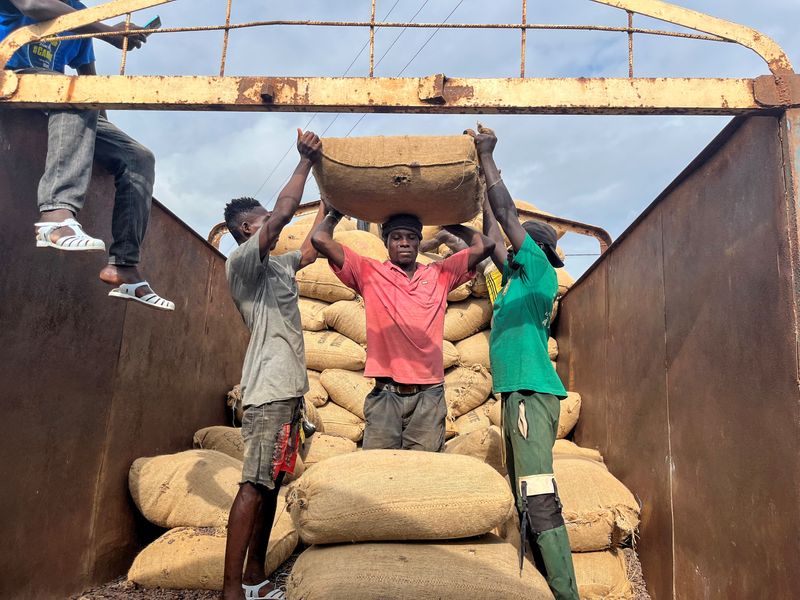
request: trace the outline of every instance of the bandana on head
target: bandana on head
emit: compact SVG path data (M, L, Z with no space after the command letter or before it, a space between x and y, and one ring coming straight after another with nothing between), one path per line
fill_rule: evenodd
M420 219L414 215L404 214L398 214L390 217L382 226L382 235L384 242L386 242L390 233L395 230L400 229L404 229L412 231L418 235L421 240L422 236L422 224Z

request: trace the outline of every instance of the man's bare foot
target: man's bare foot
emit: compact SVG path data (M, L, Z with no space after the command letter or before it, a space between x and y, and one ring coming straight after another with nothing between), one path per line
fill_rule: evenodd
M132 284L144 281L144 278L139 271L137 266L128 266L114 265L108 264L100 272L99 277L103 282L114 286L118 286L122 284ZM136 296L140 298L154 292L149 286L140 286L135 291Z
M244 600L245 596L245 592L241 585L236 586L224 586L222 596L223 600Z

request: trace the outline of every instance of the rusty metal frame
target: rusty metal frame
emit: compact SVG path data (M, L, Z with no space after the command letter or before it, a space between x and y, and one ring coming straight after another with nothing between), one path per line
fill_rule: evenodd
M537 219L552 225L556 225L565 230L574 233L595 238L599 243L601 255L605 252L612 243L612 239L609 233L600 227L536 211L517 208L521 216ZM221 239L229 232L225 223L221 222L212 227L206 239L215 249L219 250ZM318 208L319 200L301 204L295 212L295 217L310 213Z
M229 0L226 23L220 26L175 28L154 32L220 30L228 31L246 26L285 25L353 26L370 28L370 74L374 75L374 51L375 29L383 27L422 27L519 29L521 33L521 78L453 79L440 74L424 78L197 77L22 75L0 70L0 106L27 108L87 108L323 112L516 113L542 114L740 114L800 106L800 81L785 53L773 40L750 28L657 0L591 0L627 12L627 27L543 25L527 23L526 1L522 0L522 23L501 24L425 23L384 23L375 21L374 1L370 22L278 21L231 24ZM737 43L757 53L769 67L771 75L753 79L679 78L633 78L633 34L654 33ZM594 29L624 32L628 37L629 78L561 79L525 78L525 31L538 28L565 29ZM17 30L0 42L0 64L6 64L16 49L29 42L47 38L98 21L163 4L173 0L117 0ZM634 13L658 19L706 34L699 35L634 28ZM224 59L227 46L224 42L220 73L224 73Z

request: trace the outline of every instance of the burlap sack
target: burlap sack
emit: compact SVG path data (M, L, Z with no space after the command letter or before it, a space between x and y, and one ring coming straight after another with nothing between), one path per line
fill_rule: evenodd
M434 225L456 223L468 220L480 211L483 198L483 186L479 176L477 155L473 141L467 136L409 136L387 137L380 136L364 138L324 138L322 159L314 165L313 172L321 193L325 200L345 214L371 222L382 223L395 213L408 213L416 215L425 223Z
M576 552L598 551L617 546L633 534L639 524L639 506L633 494L600 463L594 460L575 456L555 455L554 460L554 471L563 508L563 514L567 527L571 549Z
M466 299L470 296L470 282L466 282L449 293L447 297L448 302L459 302ZM443 260L443 257L438 254L428 252L430 253L420 253L417 258L417 262L424 265Z
M575 574L581 600L633 600L635 596L633 588L627 574L626 560L622 551L610 550L603 552L575 553L572 555Z
M340 301L330 305L324 310L324 321L326 325L359 344L366 345L367 339L366 313L362 299L359 298L351 301Z
M296 273L296 280L300 296L320 300L331 303L341 300L351 300L356 297L356 293L342 283L330 269L327 259L319 258L311 264Z
M332 402L328 402L327 404L317 409L320 416L324 424L324 428L325 432L331 435L337 435L356 442L362 440L365 423L361 418L336 404Z
M307 470L314 465L322 461L335 456L356 451L357 448L356 443L343 437L322 433L316 433L307 439L300 453Z
M353 541L370 541L448 539L482 535L507 519L514 507L511 492L505 479L491 467L471 457L453 454L388 450L370 450L337 456L317 465L292 486L287 497L289 508L302 539L308 543L333 543Z
M376 381L372 378L365 378L362 372L349 371L338 369L327 369L322 373L321 382L329 394L331 401L335 403L364 420L364 402L367 395L374 387Z
M502 415L502 402L498 400L488 406L487 415L489 418L491 423L495 426L501 427Z
M325 431L324 427L324 423L315 405L311 402L307 400L304 400L304 404L305 412L307 420L314 424L316 431L322 433Z
M470 456L488 464L502 475L506 475L507 471L503 463L502 454L503 437L499 427L491 426L485 428L472 431L466 434L457 436L445 444L445 453L459 454Z
M308 298L300 297L298 300L298 305L301 318L302 329L308 331L320 331L324 329L326 325L323 310L330 305L325 302Z
M570 433L576 424L580 416L581 398L580 394L573 392L568 392L568 397L560 401L560 412L557 438L561 439Z
M226 528L201 528L179 527L168 531L141 551L134 561L128 573L128 580L146 588L222 590L226 539ZM293 553L298 543L299 537L287 511L284 498L279 496L276 517L270 536L265 568L268 577Z
M553 455L575 456L585 458L596 461L600 463L604 463L604 460L600 452L594 449L581 447L570 441L565 439L557 439L553 447Z
M305 355L307 368L321 372L329 368L335 368L349 370L363 370L366 359L366 353L363 347L346 337L335 331L311 332L304 331L303 335L305 347Z
M444 339L454 342L464 339L488 326L492 315L492 309L487 300L472 298L461 302L452 304L446 310L444 326Z
M450 342L446 340L443 340L443 368L447 369L460 363L460 359L459 354L455 346Z
M459 354L460 362L463 366L481 365L490 371L489 345L490 335L490 331L482 331L466 338L456 343L455 346Z
M557 360L558 352L558 346L557 342L555 338L550 337L548 340L548 350L549 358L553 361Z
M213 450L221 452L242 462L244 448L241 429L227 426L211 426L199 430L194 434L193 441L193 447L199 449Z
M301 216L287 226L282 230L275 248L271 252L271 254L278 255L295 250L299 250L311 229L316 216L315 212ZM356 220L346 217L339 222L334 231L336 233L343 231L352 230L356 229L357 225Z
M474 409L455 419L454 424L459 437L465 435L473 431L485 429L491 426L491 422L482 406L477 407L479 408Z
M360 255L383 262L389 259L387 248L381 238L370 232L357 230L345 231L334 235L334 239Z
M554 270L556 270L558 282L558 297L563 296L572 286L575 282L574 278L567 272L565 268L559 268Z
M307 371L309 383L309 390L304 397L307 402L317 407L324 405L328 400L328 394L327 392L320 382L320 372L308 369Z
M489 298L489 293L484 274L479 271L474 279L470 282L470 291L471 295L477 298Z
M168 528L185 526L194 527L213 527L226 525L230 507L237 492L242 470L242 462L218 451L197 449L178 453L137 459L131 466L128 479L131 495L137 507L147 520L157 525Z
M581 395L575 392L568 392L568 397L560 401L560 409L559 422L557 434L558 439L564 438L571 432L579 419L581 402ZM492 403L488 408L488 416L491 424L501 426L501 402Z
M475 365L471 367L455 367L445 374L445 398L453 417L457 418L483 404L490 395L492 387L492 378L488 371L480 365Z
M554 214L543 210L528 202L519 199L515 199L514 202L518 210L524 210L535 211L544 214L544 215L555 216ZM563 227L555 224L549 224L556 232L558 240L568 231ZM533 218L523 214L520 214L520 222L522 223Z
M540 600L553 599L547 584L534 565L527 563L521 575L514 547L491 534L474 540L431 543L396 543L314 546L301 554L294 566L287 585L287 598L291 600L365 600L388 599L487 600Z

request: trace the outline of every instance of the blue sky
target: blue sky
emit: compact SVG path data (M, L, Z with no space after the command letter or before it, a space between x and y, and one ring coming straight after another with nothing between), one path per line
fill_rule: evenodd
M499 142L495 155L511 193L550 212L603 226L615 239L658 194L730 120L725 117L583 116L486 115L480 120L497 131ZM203 236L221 219L224 204L232 197L254 195L269 207L296 164L295 127L304 127L331 136L404 135L456 134L475 123L475 116L343 114L232 113L113 111L109 118L154 151L158 160L155 196ZM422 76L442 72L452 77L510 77L519 74L519 31L440 30L429 42L430 29L386 29L376 32L377 76ZM368 75L368 50L360 52L368 38L368 30L352 28L272 27L231 32L226 75L342 76L351 63L350 76ZM627 39L624 34L599 32L535 32L528 33L527 68L528 77L623 77L627 75ZM730 44L636 36L636 76L751 77L768 73L765 63L751 51ZM154 35L143 49L128 54L128 74L217 74L223 33L219 32ZM685 0L681 5L753 27L776 40L794 62L800 61L800 3L795 0ZM441 22L454 10L449 22L519 22L520 0L488 2L477 0L378 0L377 17L395 21L414 21ZM370 0L286 1L234 0L232 22L285 18L296 19L369 20ZM528 22L626 25L626 13L586 0L528 1ZM159 13L165 27L224 23L225 0L179 0L138 14L134 21L142 23ZM591 239L568 234L562 241L569 271L578 276L596 257L574 255L597 253L597 243ZM117 73L120 53L103 42L95 42L99 73ZM666 29L672 26L638 16L635 25ZM305 200L315 200L319 195L312 178L306 187Z

